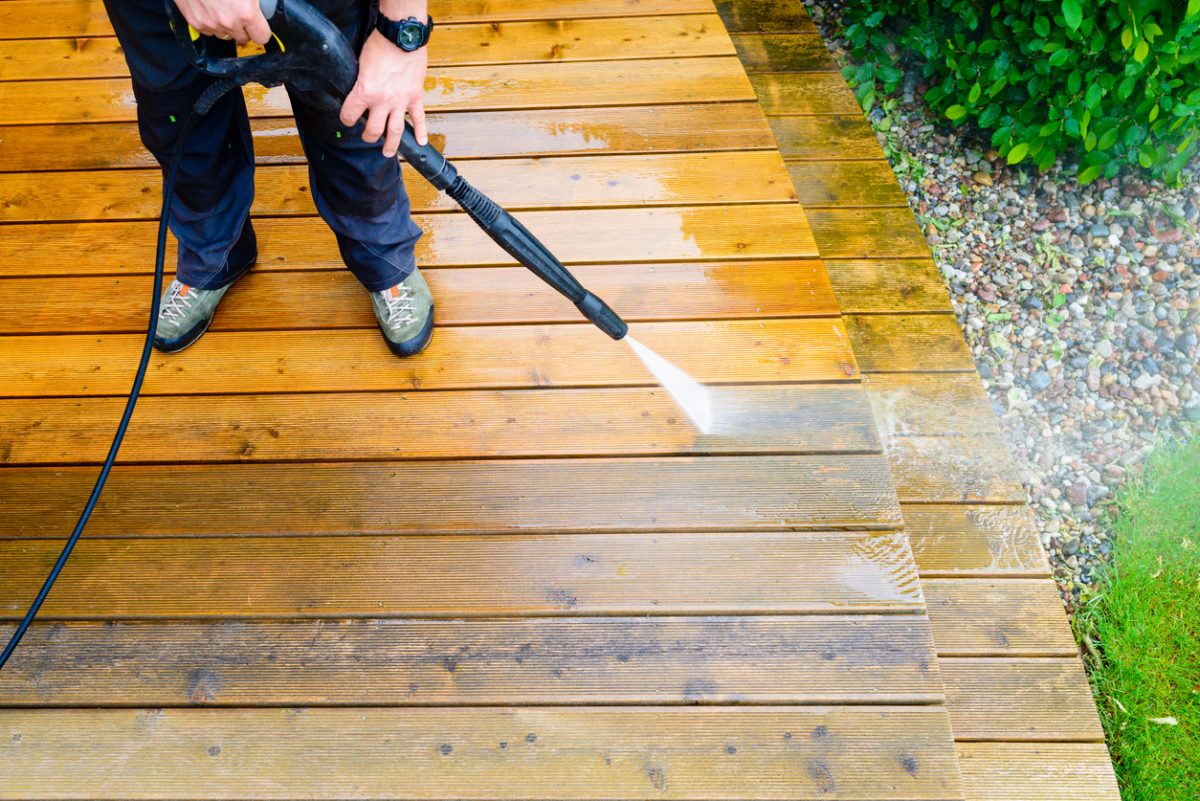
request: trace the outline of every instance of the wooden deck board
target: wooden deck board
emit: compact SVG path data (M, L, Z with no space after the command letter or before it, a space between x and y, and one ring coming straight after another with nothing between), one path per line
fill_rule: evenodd
M1050 566L1034 525L1032 512L1023 505L935 504L902 504L903 518L922 577L1049 577Z
M859 532L720 531L702 534L637 532L637 519L607 533L561 532L553 518L497 530L502 516L463 527L461 534L437 533L456 521L429 517L411 522L394 535L248 537L106 538L103 532L83 541L45 608L45 620L182 619L415 618L540 616L921 613L924 602L905 536L895 531ZM12 538L14 529L5 527L0 549L7 562L5 585L0 585L0 620L17 616L60 550L57 540Z
M731 36L738 54L749 75L760 72L815 71L835 70L833 62L822 37L812 33L739 33Z
M710 397L718 419L711 434L698 434L662 389L488 391L307 395L300 404L291 396L148 397L140 404L122 451L122 463L196 463L211 462L505 458L601 455L673 455L689 453L802 453L871 451L880 448L870 411L859 387L751 385L713 388ZM102 463L111 441L112 420L121 416L124 398L0 400L0 449L6 464ZM364 417L388 420L387 427L364 426Z
M376 706L553 705L937 703L943 699L936 665L924 660L915 643L931 647L927 623L917 616L701 617L660 617L590 617L465 620L353 620L79 623L41 625L27 641L20 658L0 678L0 705L83 706L175 707L182 706ZM73 671L34 672L68 658Z
M411 533L474 530L497 532L539 529L554 531L802 529L899 527L900 517L882 456L868 455L541 460L175 466L170 469L118 465L88 528L89 536L176 536L289 533ZM77 509L68 500L85 496L95 474L91 468L7 468L0 470L0 531L7 536L43 536L71 529ZM163 509L163 498L171 498L170 511Z
M958 740L1102 742L1104 735L1081 662L1072 656L1067 658L978 659L941 659L941 671L950 703L952 725Z
M274 393L518 388L648 386L657 382L628 346L616 344L591 326L576 324L442 327L426 351L399 364L374 329L321 331L215 332L206 336L206 349L177 355L155 354L150 361L143 395L176 394ZM851 382L859 376L848 341L839 318L785 320L645 323L638 326L637 338L704 384L787 383L802 381ZM0 391L11 397L125 395L144 336L133 334L0 337Z
M939 654L950 656L1075 656L1077 651L1053 582L1039 578L964 578L942 579L926 578L922 582Z
M977 801L1096 801L1100 799L1120 799L1109 754L1103 743L1028 743L978 742L958 744L958 752L967 798Z
M361 709L0 710L0 756L15 768L0 790L2 799L118 797L132 799L174 799L180 786L205 786L208 799L341 798L351 795L382 799L611 799L744 799L749 785L759 799L821 799L842 786L852 798L938 801L957 796L958 769L942 745L950 730L936 708L710 707L685 708ZM62 772L58 762L63 753L73 754L72 772Z

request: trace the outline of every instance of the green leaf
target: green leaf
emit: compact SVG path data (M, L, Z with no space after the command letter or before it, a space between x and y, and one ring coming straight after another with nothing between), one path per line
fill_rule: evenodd
M1024 160L1029 151L1029 144L1022 142L1013 146L1009 151L1007 157L1007 163L1011 165L1017 164Z
M975 82L968 94L968 101L973 104L977 102L982 93L982 88L979 82Z
M1045 17L1040 15L1035 18L1034 25L1034 29L1038 36L1044 38L1050 35L1050 21Z
M945 112L946 117L952 121L958 121L967 115L968 111L963 105L952 105Z
M1128 50L1133 45L1133 32L1129 27L1125 27L1121 36L1121 42L1124 49Z
M1095 165L1085 169L1079 173L1077 180L1081 184L1089 184L1099 178L1103 171L1103 167L1099 165Z
M1068 49L1057 50L1050 58L1049 63L1051 66L1056 68L1061 66L1067 62L1071 55L1071 51Z
M1062 7L1063 16L1067 26L1072 31L1077 31L1082 24L1083 14L1080 0L1063 0Z
M1149 54L1149 46L1145 40L1140 41L1135 49L1134 58L1138 63L1143 63Z
M1056 309L1062 307L1066 302L1066 295L1063 293L1057 293L1053 296L1052 303L1052 308Z
M1092 108L1097 107L1102 99L1103 91L1101 87L1096 83L1092 83L1087 90L1085 97L1085 102L1088 108Z
M1117 143L1118 136L1118 132L1116 128L1112 128L1101 135L1097 145L1100 151L1107 150Z
M1185 17L1189 20L1198 15L1200 15L1200 0L1189 0L1186 11Z

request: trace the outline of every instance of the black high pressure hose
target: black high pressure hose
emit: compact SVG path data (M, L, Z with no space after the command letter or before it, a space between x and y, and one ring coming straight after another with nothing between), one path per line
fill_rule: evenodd
M188 137L199 119L207 113L223 95L238 85L234 80L217 80L204 91L183 123L167 172L163 187L163 198L158 229L153 291L148 326L139 365L124 410L105 460L86 504L70 536L36 597L0 655L0 671L17 647L39 611L80 537L98 501L113 466L135 408L153 350L153 342L161 300L169 216L175 180Z

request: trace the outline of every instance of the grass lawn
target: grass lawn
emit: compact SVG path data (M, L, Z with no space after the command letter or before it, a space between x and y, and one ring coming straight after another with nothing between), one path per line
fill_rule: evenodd
M1180 801L1200 799L1200 438L1184 446L1163 449L1150 459L1143 477L1118 495L1119 517L1115 525L1113 567L1076 622L1093 659L1092 679L1125 801ZM1102 655L1102 663L1095 664L1095 655Z

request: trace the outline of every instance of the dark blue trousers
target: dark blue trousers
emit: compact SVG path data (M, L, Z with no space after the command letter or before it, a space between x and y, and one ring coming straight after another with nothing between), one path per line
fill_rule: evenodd
M349 129L340 124L336 111L288 89L309 170L310 185L316 208L335 234L343 261L368 290L376 291L396 285L415 269L414 246L422 232L412 219L398 159L383 157L379 143L369 145L361 140L362 123ZM249 214L254 194L254 164L252 140L245 102L240 91L232 91L224 96L191 132L178 173L169 227L178 240L177 278L185 284L205 290L228 284L257 251ZM141 140L165 169L173 155L181 127L196 99L213 80L189 64L169 28L162 0L105 0L105 5L125 55L132 76ZM356 47L361 47L370 8L365 0L335 20ZM236 53L233 43L228 44L229 55Z

